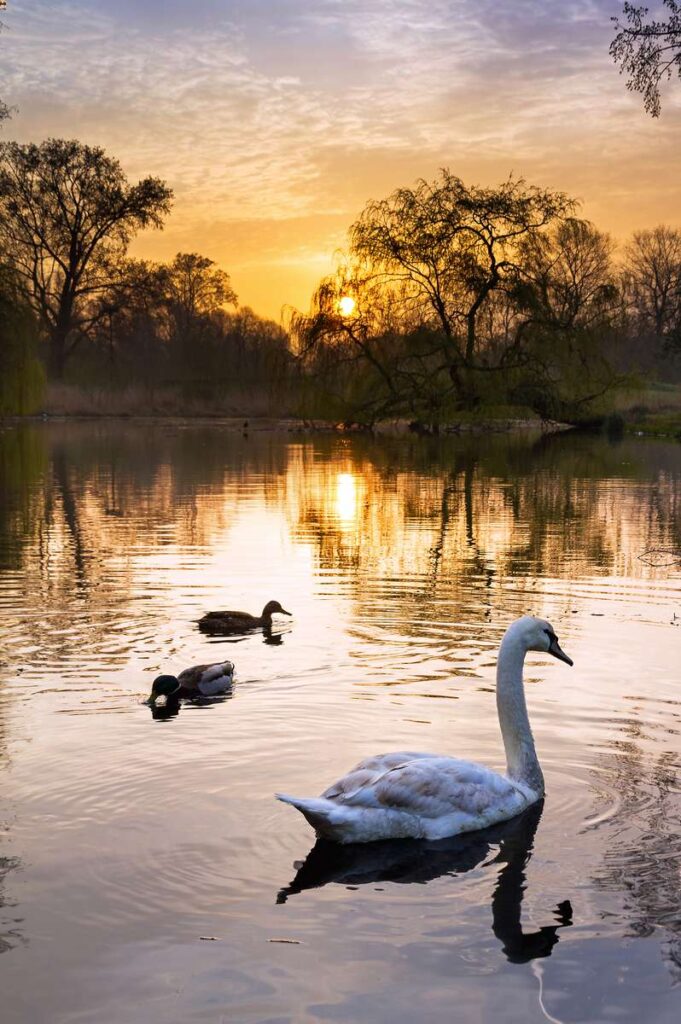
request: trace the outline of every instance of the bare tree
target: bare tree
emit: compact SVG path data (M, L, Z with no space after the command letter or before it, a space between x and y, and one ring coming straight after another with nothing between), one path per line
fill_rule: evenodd
M610 237L585 219L567 218L546 232L526 240L522 247L522 274L514 297L518 307L525 312L523 343L528 359L518 390L534 408L556 418L579 419L583 411L624 379L615 372L609 349L617 350L623 310L621 293L612 257L614 247Z
M67 360L80 338L93 324L93 297L109 288L134 233L147 226L160 227L171 206L172 192L161 179L148 177L130 186L118 161L107 156L101 148L87 146L75 140L50 139L39 145L10 142L0 145L0 244L24 282L25 289L39 316L49 344L50 369L56 377L62 377Z
M618 18L612 18L618 31L610 46L610 53L621 72L628 75L627 88L642 94L646 111L657 118L661 110L660 85L663 80L669 80L675 71L681 78L681 0L662 0L663 7L667 9L666 21L654 17L648 20L649 8L626 2L623 7L624 23Z
M567 218L550 231L532 236L522 247L522 283L519 288L518 297L534 315L536 322L560 331L605 326L620 310L620 296L612 261L613 245L611 238L585 219Z
M162 271L169 310L174 322L176 331L180 334L188 333L200 320L221 310L227 305L235 305L238 297L232 288L229 275L224 271L216 267L214 261L197 253L178 253L172 263L163 267Z
M668 344L681 344L681 231L661 224L654 229L636 232L626 250L625 276L626 290L632 317L641 330Z

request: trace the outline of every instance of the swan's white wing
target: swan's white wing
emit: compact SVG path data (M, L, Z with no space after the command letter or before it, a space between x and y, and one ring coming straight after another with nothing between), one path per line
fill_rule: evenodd
M349 808L391 810L415 815L420 818L433 819L455 815L482 821L497 819L500 809L508 803L513 806L520 795L517 787L507 778L481 765L457 759L426 754L405 753L386 755L364 761L325 792L322 797Z
M365 759L358 764L354 768L325 791L322 796L329 799L339 798L344 800L348 794L359 790L374 783L387 772L414 760L433 758L432 754L413 752L393 752L386 754L376 755Z
M367 842L379 839L412 837L435 840L483 828L515 816L539 797L526 787L481 765L461 760L429 754L402 752L366 759L330 787L318 798L300 798L278 793L278 798L300 810L318 834L342 843Z

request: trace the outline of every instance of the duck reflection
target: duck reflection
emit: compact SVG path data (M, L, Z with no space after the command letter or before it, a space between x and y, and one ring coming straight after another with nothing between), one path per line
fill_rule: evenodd
M442 876L463 874L482 864L498 843L498 853L484 865L501 864L492 899L492 929L509 961L518 964L549 956L559 940L558 930L572 925L572 909L569 899L557 904L555 915L557 923L544 926L533 932L525 933L520 919L526 879L525 869L531 857L535 834L544 808L541 800L517 818L492 828L435 842L416 840L393 840L364 844L340 845L319 839L298 870L292 882L278 892L277 903L282 904L290 897L308 889L321 887L333 882L353 886L388 881L399 884L426 883Z
M153 721L167 721L178 716L182 705L187 706L195 710L207 709L231 699L235 694L231 691L221 695L210 697L196 697L190 700L181 700L173 695L171 695L165 699L149 705Z
M281 646L284 642L284 635L289 632L291 632L291 627L285 625L283 626L279 625L275 631L270 627L263 627L263 643L272 646Z

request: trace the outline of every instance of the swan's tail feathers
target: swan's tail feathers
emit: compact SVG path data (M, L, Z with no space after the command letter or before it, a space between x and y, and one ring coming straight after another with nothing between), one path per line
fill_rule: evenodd
M338 831L346 822L347 815L344 810L332 801L322 797L316 798L300 798L282 794L275 794L278 799L293 806L300 811L309 823L320 836L331 839L339 839Z

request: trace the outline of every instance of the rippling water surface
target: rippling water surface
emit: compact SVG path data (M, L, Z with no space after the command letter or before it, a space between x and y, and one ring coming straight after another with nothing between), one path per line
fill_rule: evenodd
M0 984L3 1024L180 1024L186 1022L412 1022L676 1022L681 1014L681 557L681 444L562 436L442 440L314 437L176 424L53 424L0 431ZM512 618L528 611L550 618L575 668L530 654L526 668L528 703L548 789L545 804L504 827L437 844L383 843L357 849L318 845L303 818L271 797L275 790L314 795L364 755L392 749L426 749L504 765L494 699L494 666L500 637ZM239 675L232 697L158 720L142 702L155 674L232 657ZM272 597L294 612L269 635L227 640L202 636L195 623L205 609L228 606L257 611ZM667 552L652 565L638 557L648 549Z

